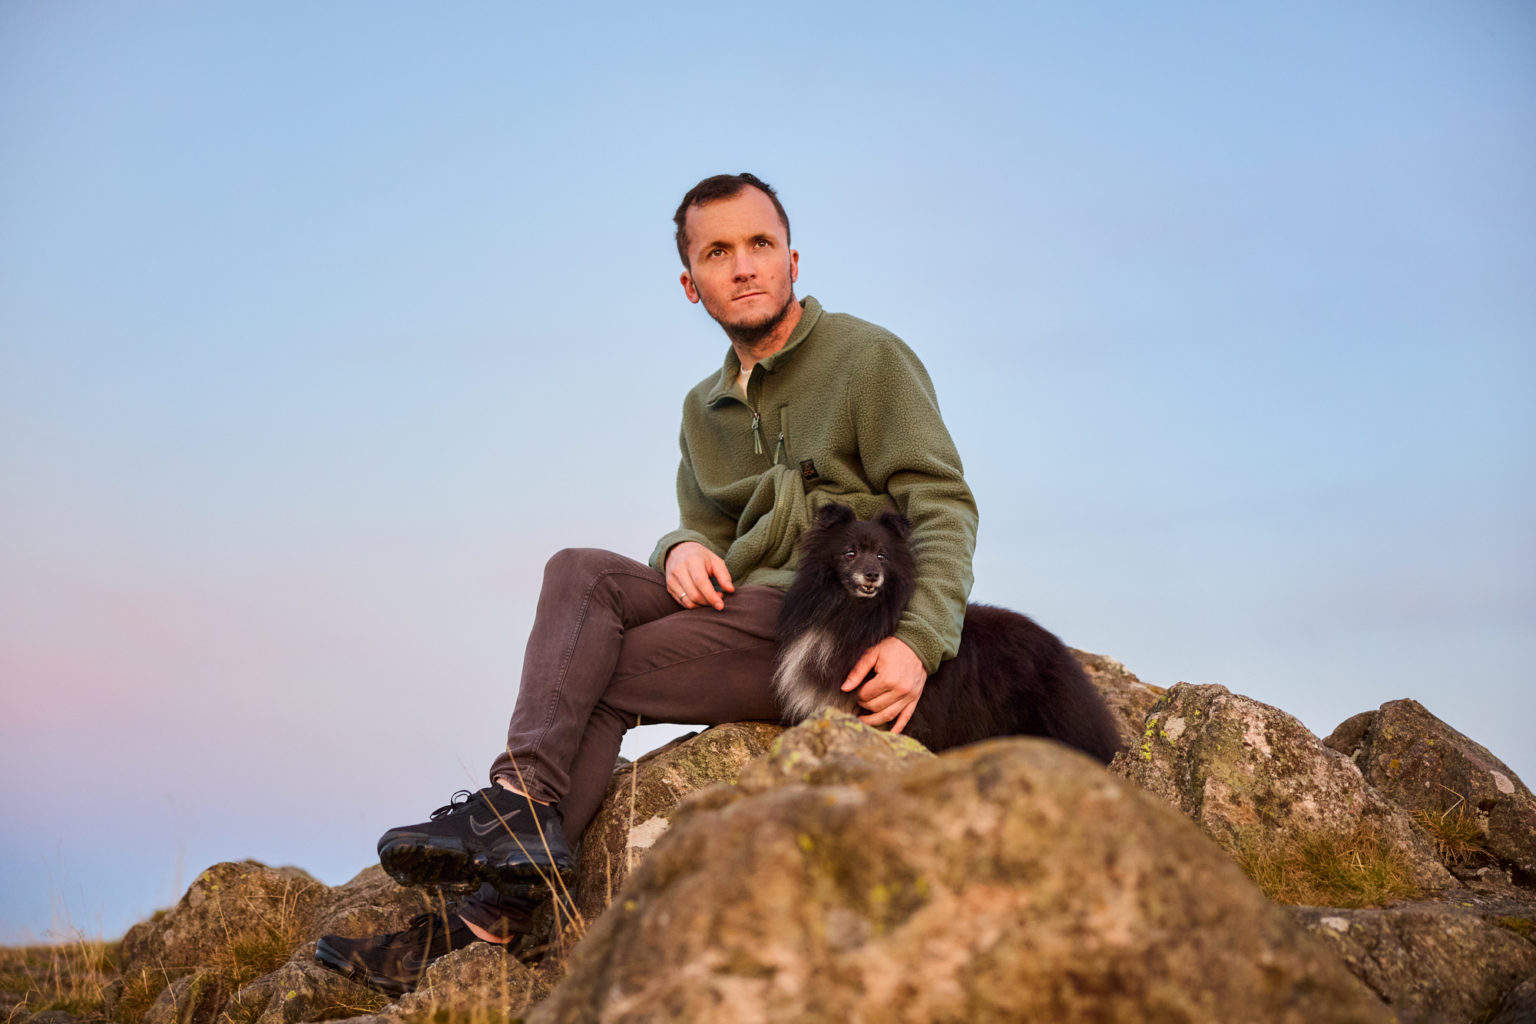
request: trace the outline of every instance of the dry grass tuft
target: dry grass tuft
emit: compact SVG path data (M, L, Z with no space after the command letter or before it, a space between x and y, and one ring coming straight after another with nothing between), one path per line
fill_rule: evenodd
M123 976L121 989L112 1006L112 1018L122 1024L138 1024L164 989L184 975L191 973L190 969L151 968L147 967Z
M1351 835L1338 837L1300 836L1278 831L1239 840L1236 857L1241 867L1273 901L1281 904L1351 908L1380 906L1419 895L1408 860L1369 825L1362 823Z
M1452 806L1441 812L1435 813L1420 809L1413 812L1413 821L1433 840L1437 857L1448 866L1457 866L1477 861L1486 856L1483 833L1474 816L1468 813L1468 807L1464 797L1456 793L1457 799Z
M10 1021L23 1015L49 1010L61 1010L80 1017L102 1016L106 989L116 975L115 960L118 954L118 944L88 939L79 934L64 944L0 949L0 1020Z

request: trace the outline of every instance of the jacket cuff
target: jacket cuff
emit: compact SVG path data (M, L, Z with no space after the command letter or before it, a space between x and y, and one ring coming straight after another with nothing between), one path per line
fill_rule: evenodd
M945 653L943 641L931 630L915 619L904 617L893 635L909 647L919 658L930 676L935 672L943 659Z

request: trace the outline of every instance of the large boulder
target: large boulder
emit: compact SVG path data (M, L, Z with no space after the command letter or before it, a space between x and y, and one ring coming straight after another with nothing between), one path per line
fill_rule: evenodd
M616 770L602 805L583 835L573 890L577 910L589 922L601 914L633 868L670 824L672 811L686 795L715 784L733 782L744 764L763 753L782 730L780 725L758 722L722 724L674 742Z
M1392 701L1344 721L1324 742L1331 748L1351 757L1368 782L1397 804L1430 818L1429 827L1449 830L1461 824L1472 831L1466 845L1483 852L1514 873L1517 881L1536 887L1536 798L1516 774L1484 747L1443 722L1415 700ZM1466 851L1450 849L1452 856Z
M1264 897L1227 857L1182 816L1084 756L1048 741L1022 738L990 741L883 773L859 772L851 783L801 784L781 768L768 774L784 783L759 792L710 790L680 813L573 955L565 981L527 1017L530 1024L575 1021L1136 1021L1392 1022L1392 1014L1330 954ZM779 757L799 746L787 733Z
M1411 904L1387 910L1296 908L1292 915L1339 954L1350 969L1405 1019L1420 1024L1458 1024L1491 1019L1523 980L1536 977L1536 945L1507 926L1464 907L1435 904Z
M1437 859L1432 844L1403 811L1369 786L1351 759L1325 746L1293 716L1217 685L1178 684L1165 693L1147 716L1140 741L1114 759L1110 770L1159 796L1184 812L1253 871L1269 862L1290 857L1301 864L1334 850L1344 860L1365 858L1374 872L1401 874L1402 886L1385 890L1399 896L1451 887L1454 881ZM1304 889L1295 902L1319 902ZM1358 902L1379 902L1369 891ZM1333 879L1320 877L1319 884L1330 884Z
M1132 746L1140 740L1144 720L1152 705L1166 692L1164 688L1145 683L1118 661L1112 658L1076 649L1070 650L1082 666L1088 678L1104 698L1113 714L1120 731L1123 745Z

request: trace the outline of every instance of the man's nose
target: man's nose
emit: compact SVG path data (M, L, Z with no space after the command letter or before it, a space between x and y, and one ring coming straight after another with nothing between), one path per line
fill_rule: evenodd
M733 271L734 278L738 280L744 280L755 276L755 265L750 252L739 252L734 256Z

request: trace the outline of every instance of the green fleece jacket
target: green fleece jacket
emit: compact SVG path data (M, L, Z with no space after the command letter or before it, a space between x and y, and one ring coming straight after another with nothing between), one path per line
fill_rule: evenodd
M684 401L677 486L681 527L660 539L650 563L660 571L671 548L682 541L698 541L723 557L734 582L789 587L796 560L795 542L823 504L841 501L866 518L893 504L911 521L918 585L896 633L921 659L929 673L957 651L972 574L978 515L957 451L943 422L932 383L916 355L889 331L851 316L825 312L815 298L805 297L801 320L783 348L753 367L744 403L736 385L741 363L730 349L722 368L691 389Z

